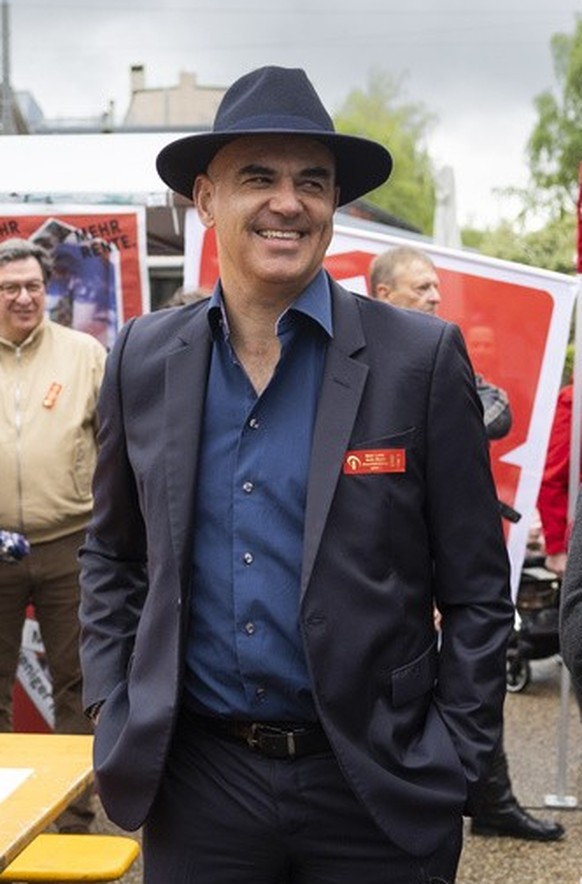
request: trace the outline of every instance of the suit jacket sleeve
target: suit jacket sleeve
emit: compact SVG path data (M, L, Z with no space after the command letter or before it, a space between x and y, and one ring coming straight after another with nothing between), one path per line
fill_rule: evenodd
M100 452L94 479L94 501L93 516L85 542L80 551L81 575L81 653L84 675L84 704L86 709L104 700L115 686L125 675L130 662L137 627L147 588L147 570L145 532L138 501L134 474L128 461L125 442L123 408L118 375L126 342L132 326L131 320L121 332L108 358L98 406Z
M475 388L464 346L455 328L448 328L436 358L427 423L427 470L429 513L433 548L436 604L442 615L442 632L436 702L456 744L470 783L478 780L484 770L482 757L491 751L501 718L505 675L506 640L513 617L509 589L509 569L496 492L490 469L488 443L475 401Z

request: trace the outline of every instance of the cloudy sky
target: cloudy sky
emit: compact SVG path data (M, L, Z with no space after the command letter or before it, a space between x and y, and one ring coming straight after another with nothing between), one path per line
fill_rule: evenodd
M226 86L246 70L268 63L305 67L332 114L354 87L365 87L371 71L378 69L403 80L402 99L420 103L438 117L427 146L437 166L452 165L455 174L458 212L461 223L487 224L511 212L511 206L493 194L493 189L526 182L525 145L535 120L533 101L537 93L555 86L550 44L554 32L573 33L581 5L568 0L241 0L55 0L9 0L11 80L15 89L31 91L47 117L74 117L103 113L112 100L120 123L129 101L129 69L132 64L144 64L148 87L175 85L180 70L194 72L201 84Z

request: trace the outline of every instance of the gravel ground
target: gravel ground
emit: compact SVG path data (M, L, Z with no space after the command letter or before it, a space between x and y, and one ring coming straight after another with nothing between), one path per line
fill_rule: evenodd
M467 829L457 884L580 884L582 876L582 733L577 706L571 696L568 703L569 721L565 731L561 725L561 666L557 658L532 663L532 681L522 693L508 695L505 712L505 741L514 791L521 804L537 816L561 820L567 831L566 838L559 843L541 844L506 838L485 838L471 835ZM572 809L550 809L546 804L546 796L558 794L577 798L577 806ZM123 884L142 884L141 858L121 880ZM99 811L96 829L105 832L120 832L111 825ZM558 747L567 741L566 765L560 766ZM158 884L173 884L167 880Z
M560 842L547 844L528 842L510 838L486 838L467 835L456 884L579 884L582 878L582 734L579 711L573 697L569 696L567 726L562 728L561 699L561 666L557 657L542 661L534 661L532 665L532 680L522 693L508 695L505 710L505 742L514 792L523 806L536 816L560 820L566 830L566 838ZM553 795L576 799L576 808L555 810L546 805L546 798ZM565 745L565 766L559 763L559 744Z

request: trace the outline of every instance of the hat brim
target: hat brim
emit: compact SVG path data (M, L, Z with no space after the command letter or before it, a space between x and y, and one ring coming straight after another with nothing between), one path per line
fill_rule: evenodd
M162 149L157 158L156 165L158 173L169 188L189 199L193 198L194 181L198 175L204 173L216 153L227 144L241 137L279 134L311 137L328 147L336 159L336 179L340 190L339 205L347 204L380 186L389 178L394 163L388 150L378 143L364 138L336 133L327 133L317 130L277 129L253 130L222 133L201 133L176 140Z

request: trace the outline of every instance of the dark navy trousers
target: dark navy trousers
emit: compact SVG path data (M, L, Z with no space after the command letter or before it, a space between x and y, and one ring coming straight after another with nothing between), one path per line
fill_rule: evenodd
M260 755L245 745L201 732L187 712L180 719L166 771L155 805L143 829L144 884L438 884L453 884L462 845L462 818L452 824L450 835L436 853L423 859L407 854L390 842L349 788L332 753L305 756L294 760L276 760Z

